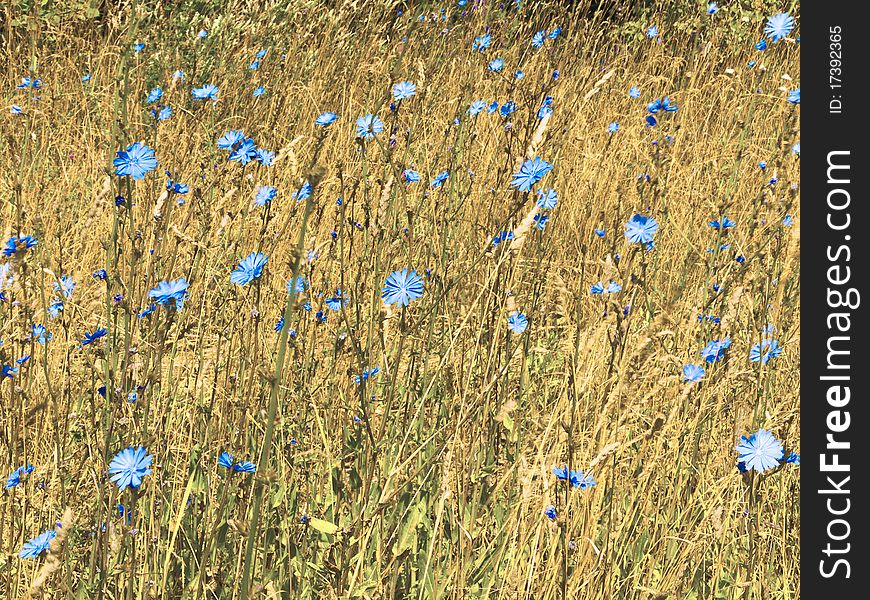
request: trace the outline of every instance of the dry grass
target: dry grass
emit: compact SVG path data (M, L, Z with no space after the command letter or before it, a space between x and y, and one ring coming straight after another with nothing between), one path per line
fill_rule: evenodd
M451 2L448 21L417 21L418 9L397 18L395 8L360 2L330 9L307 1L286 12L271 5L221 18L180 11L168 17L124 9L98 40L90 29L26 17L7 47L4 100L25 110L0 117L4 236L34 234L40 245L9 259L14 278L0 306L2 364L32 355L0 388L0 469L36 466L20 485L0 494L0 596L62 598L383 598L798 599L799 474L792 466L754 478L737 473L734 447L738 437L765 427L795 451L799 437L799 226L798 108L785 101L786 91L799 87L799 52L793 39L754 51L769 6L742 13L725 2L712 20L696 2L610 23L600 14L539 3L522 14L488 5L463 17ZM556 188L560 199L543 231L537 229L535 198L508 185L523 156L537 155L556 165L539 186ZM109 459L128 445L145 445L155 461L139 490L119 491L105 476ZM271 168L229 162L214 141L228 129L240 129L278 156ZM408 266L425 275L425 295L403 311L383 304L379 293L388 274ZM115 151L137 140L154 147L160 166L140 182L112 176ZM18 559L20 546L71 510L62 553L35 561ZM184 276L191 283L185 307L136 318L157 282ZM681 382L684 363L701 364L700 348L727 335L733 340L727 359L711 366L698 386ZM650 253L624 239L622 224L639 211L661 224ZM253 250L270 257L261 278L243 287L230 284L229 271ZM747 358L769 322L785 352L764 366ZM387 130L364 147L354 141L353 121L367 112L381 115ZM556 480L550 469L566 464L593 473L598 485L582 492ZM215 465L221 450L261 464L257 475L233 474ZM155 126L144 95L159 84L175 114ZM477 99L517 102L513 116L464 114ZM56 319L46 314L61 274L79 282ZM646 102L665 95L681 108L646 128ZM408 79L417 85L417 96L389 111L391 85ZM191 187L182 206L165 193L164 169ZM311 283L295 307L285 288L295 268ZM536 51L528 43L534 31L561 25L562 35ZM210 82L220 86L219 102L194 102L189 89ZM267 209L253 205L256 188L267 183L280 191ZM529 330L513 336L505 319L516 310L529 316ZM624 286L618 295L591 296L590 285L614 279ZM13 89L30 67L46 86L39 91ZM482 55L471 51L472 40L489 26L494 45ZM706 223L724 213L738 225L720 236ZM541 126L536 114L545 94L554 96L552 117ZM327 131L315 126L314 117L329 109L340 117ZM339 312L323 304L339 287L349 300ZM309 202L290 197L307 178L316 188ZM33 324L45 324L54 339L42 346L31 334ZM100 343L81 347L83 333L108 328ZM422 173L422 182L407 185L399 174L408 166ZM657 22L665 41L651 42L641 32ZM487 72L485 64L497 56L507 63L501 75ZM382 371L360 386L353 377L377 365ZM439 191L426 184L445 169L451 175ZM283 313L296 336L272 329ZM247 68L260 48L268 51L258 71ZM514 243L492 244L501 231L513 231ZM91 277L103 267L108 283Z

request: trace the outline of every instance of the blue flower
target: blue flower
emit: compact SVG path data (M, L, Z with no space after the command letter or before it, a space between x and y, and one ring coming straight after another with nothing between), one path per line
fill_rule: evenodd
M37 90L42 88L43 86L41 79L34 79L28 76L22 78L20 83L15 86L19 89L23 89L32 88Z
M726 216L723 216L721 220L713 220L708 222L708 225L716 229L728 229L734 227L737 223Z
M158 305L173 305L178 310L182 310L184 301L188 296L187 290L189 284L184 277L175 280L159 282L156 288L152 288L148 293L148 298L154 299Z
M53 334L47 331L44 325L38 324L34 324L32 327L32 337L40 344L45 344L53 339Z
M97 329L92 333L85 332L84 338L81 342L82 346L88 345L105 336L108 331L103 327Z
M712 340L702 349L700 353L707 363L713 363L721 359L725 356L725 351L730 347L731 343L730 337L727 337L722 340Z
M402 177L404 178L406 182L410 183L414 183L419 182L421 178L420 174L413 170L409 169L405 169L402 173Z
M558 194L553 188L549 188L546 190L538 190L538 194L537 207L547 210L551 210L556 207L558 199Z
M659 31L656 25L653 25L647 28L646 34L649 39L653 39L658 36Z
M544 514L551 520L555 520L557 517L557 513L556 508L552 505L550 505L545 509Z
M7 477L7 481L3 489L10 489L16 487L20 485L22 476L29 474L33 471L33 467L30 464L26 467L20 467L16 469Z
M448 179L449 175L449 171L444 171L435 176L435 178L430 182L430 186L434 189L437 189L441 187L446 180Z
M267 261L268 257L258 252L253 252L240 262L236 268L230 275L230 281L238 285L243 286L260 277Z
M545 214L539 213L532 217L538 229L542 231L544 230L547 223L550 217Z
M93 76L89 73L87 73L83 75L82 74L81 81L85 83L90 81L92 77Z
M72 297L76 283L69 275L64 275L60 278L60 282L53 282L52 285L54 290L58 291L62 291L64 297L68 299Z
M604 287L602 282L600 282L593 284L590 288L590 293L593 295L600 295L604 293Z
M611 281L606 289L607 293L611 294L620 292L622 289L622 285L617 282Z
M506 241L513 240L514 236L512 231L503 231L499 234L493 237L493 245L498 246L502 242Z
M218 458L217 463L218 465L227 469L232 468L234 461L233 455L225 451L223 451Z
M415 84L410 81L406 81L395 84L393 87L393 95L394 99L399 101L408 99L415 95L417 88Z
M506 118L510 116L516 109L516 104L512 101L508 101L502 105L501 109L500 109L499 113L502 118Z
M388 276L385 282L382 292L382 299L387 304L397 304L404 307L409 305L410 301L418 299L423 295L423 282L421 277L413 270L404 267L401 271L395 271Z
M207 37L208 33L206 30L200 30L197 35L198 38L200 39L204 39Z
M310 182L306 180L300 189L292 193L291 197L298 202L304 200L310 199L312 192L312 188Z
M252 94L255 98L260 96L264 94L265 92L265 87L263 86L259 86L253 90Z
M378 374L380 371L379 366L372 369L366 370L360 375L354 377L354 383L359 384Z
M800 88L789 92L788 94L787 101L792 104L800 104Z
M793 464L796 466L800 466L800 456L795 452L793 450L785 460L786 463Z
M484 52L490 46L492 39L489 34L486 34L475 37L473 41L472 49L479 52Z
M779 13L769 18L764 28L764 34L775 43L789 35L794 27L794 18L787 13Z
M255 197L255 204L258 206L264 206L267 204L277 196L277 188L270 186L260 186L257 191Z
M185 195L190 191L189 186L183 183L173 182L170 179L167 184L167 190L176 194L181 195Z
M512 178L511 185L522 192L529 192L532 186L542 179L553 167L553 165L537 157L533 159L524 161L518 173L513 174Z
M684 378L683 380L689 382L698 382L704 376L705 372L704 368L696 365L690 364L685 364L682 369Z
M521 334L528 328L528 319L524 314L516 312L507 317L508 328L515 334Z
M292 292L297 294L303 292L307 289L307 282L304 277L300 276L295 279L295 286L292 280L287 282L287 286L288 294Z
M237 463L232 466L233 471L237 472L246 473L254 473L257 469L256 464L250 461L242 461Z
M29 249L38 245L38 241L33 237L29 235L24 236L12 236L7 241L2 253L5 256L13 256L19 251Z
M544 43L546 38L547 30L540 30L534 34L531 41L531 45L536 48L540 48Z
M325 303L328 309L333 311L337 311L341 309L342 305L347 303L347 300L343 298L342 290L338 289L335 294L335 295L325 300Z
M218 139L217 144L218 148L229 150L233 149L236 145L241 143L246 139L243 130L231 130L226 132Z
M648 127L652 127L656 126L658 121L657 120L654 116L650 115L648 115L645 119L646 124Z
M707 7L707 11L706 11L708 15L714 15L720 10L715 2L710 2Z
M504 61L500 58L496 58L489 62L488 66L488 70L492 72L499 72L503 69L504 65Z
M549 33L547 37L551 40L555 40L560 35L562 31L561 27L557 26Z
M767 49L768 45L766 39L762 39L755 44L755 48L760 51L763 51Z
M7 481L3 489L10 489L18 486L21 482L21 473L20 468L15 470L7 477Z
M257 158L257 149L254 140L246 138L233 149L228 158L228 160L238 162L244 166L253 160Z
M482 100L475 100L470 106L467 112L472 117L477 115L485 109L487 105L486 101Z
M371 114L367 114L367 115L360 117L356 120L356 136L367 141L372 139L383 131L384 125L382 121L375 115Z
M44 552L50 549L51 542L57 535L55 530L48 530L24 543L23 547L19 553L19 557L23 559L36 559Z
M117 151L117 156L113 161L116 176L120 177L125 176L130 176L135 180L140 180L144 178L145 174L157 167L158 163L153 149L140 142L135 142L124 150Z
M786 215L783 220L782 224L786 227L791 227L793 224L793 217L790 215Z
M792 152L798 156L799 158L800 156L800 141L799 141L792 146Z
M748 470L753 469L760 473L766 470L777 467L784 454L783 445L767 430L761 429L747 437L741 436L737 446L738 460L743 463Z
M612 134L616 133L619 129L619 124L616 122L611 122L608 126L608 131L611 135Z
M324 112L318 116L315 120L315 124L321 127L325 127L331 124L337 120L338 116L335 112Z
M625 225L625 237L632 243L647 243L652 241L654 235L658 230L659 226L657 222L654 218L645 216L635 213Z
M150 104L156 102L161 99L163 95L163 91L160 87L156 87L147 93L146 99L146 103Z
M194 88L192 91L192 95L195 100L204 100L211 99L217 102L219 89L216 85L208 83L199 88Z
M594 478L591 474L586 474L581 470L568 470L567 466L564 467L551 469L558 480L569 481L573 487L583 490L596 485L596 482Z
M13 104L10 108L10 113L13 115L18 115L22 114L22 110L23 110L19 105Z
M54 298L49 306L47 310L50 317L55 319L64 309L63 303L60 299Z
M647 108L650 113L657 113L660 111L671 112L675 112L680 109L678 106L671 104L669 97L665 97L662 99L657 99L652 102L648 104Z
M116 484L121 491L129 487L139 488L144 477L152 472L150 468L153 458L143 446L135 448L131 446L119 452L112 460L109 466L110 480Z
M783 349L779 344L778 340L766 339L756 343L750 348L749 358L751 362L761 362L764 366L772 359L777 357L781 354Z
M144 49L145 45L144 43L134 43L132 47L135 52L138 53L142 51Z

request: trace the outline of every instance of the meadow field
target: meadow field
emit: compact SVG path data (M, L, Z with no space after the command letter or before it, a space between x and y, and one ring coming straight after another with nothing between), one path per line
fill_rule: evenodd
M799 599L800 16L797 2L754 0L632 2L531 0L172 2L13 1L0 8L2 250L0 280L0 598L149 599L433 598L714 600Z

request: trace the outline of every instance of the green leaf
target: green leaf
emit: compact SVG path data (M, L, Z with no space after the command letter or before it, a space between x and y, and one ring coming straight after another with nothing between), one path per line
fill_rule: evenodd
M322 533L330 535L334 535L338 530L338 526L328 521L316 518L309 518L309 525L316 530Z
M425 502L421 500L410 511L407 518L402 526L402 531L399 538L398 543L393 546L393 555L399 555L411 548L416 544L417 538L417 528L422 518L425 514Z

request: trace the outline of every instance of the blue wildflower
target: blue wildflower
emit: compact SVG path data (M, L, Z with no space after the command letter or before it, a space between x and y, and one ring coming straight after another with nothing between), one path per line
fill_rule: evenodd
M770 339L766 339L756 343L750 348L749 358L751 362L761 362L764 366L772 359L777 357L781 354L783 349L779 344L778 340Z
M56 530L49 530L25 542L18 556L23 559L36 559L43 553L49 550L51 542L57 535Z
M423 294L423 282L421 277L413 270L404 267L401 271L395 271L388 276L385 282L382 292L382 299L387 304L397 304L403 307L408 306L409 302L420 298Z
M760 473L772 468L779 466L784 454L783 445L767 430L761 429L747 437L742 435L736 448L739 461L743 463L748 470L753 469Z
M113 161L116 176L120 177L125 176L130 176L135 180L140 180L144 178L145 174L156 168L158 163L153 149L140 142L135 142L124 150L117 151L117 156Z
M787 13L780 13L768 18L764 28L764 34L775 43L789 35L794 27L794 18Z
M395 84L393 87L393 95L394 99L399 101L408 99L415 95L417 88L415 84L409 81L406 81Z
M129 487L139 488L144 477L152 472L150 468L153 458L143 446L135 448L131 446L119 452L112 460L109 466L110 480L116 484L121 491Z
M683 373L684 381L689 382L698 382L704 376L705 372L704 368L693 364L685 364L682 369Z
M367 115L360 117L356 120L356 136L367 141L372 139L383 131L384 125L382 121L376 116L372 114L367 114Z
M657 222L654 218L645 216L635 213L625 225L625 237L632 243L647 243L652 241L654 235L658 230L659 226Z
M192 91L192 95L195 100L205 100L210 99L216 102L218 98L219 88L215 85L210 83L198 88L194 88Z
M315 120L315 124L321 127L325 127L331 124L337 120L338 116L335 112L324 112L318 116Z
M169 281L165 280L158 283L157 287L149 290L147 297L155 300L157 304L174 306L178 310L182 310L184 301L188 296L187 290L190 283L183 277L178 279Z
M507 319L508 328L515 334L521 334L528 328L528 318L523 313L513 312Z
M277 188L270 186L260 186L257 190L255 197L255 204L258 206L264 206L273 200L277 195Z
M267 255L257 252L253 252L240 262L236 268L230 273L230 281L235 284L243 286L260 277L264 267L268 259Z
M516 188L522 192L529 192L532 186L542 179L553 167L553 165L537 157L533 159L524 161L518 172L512 176L511 186Z

